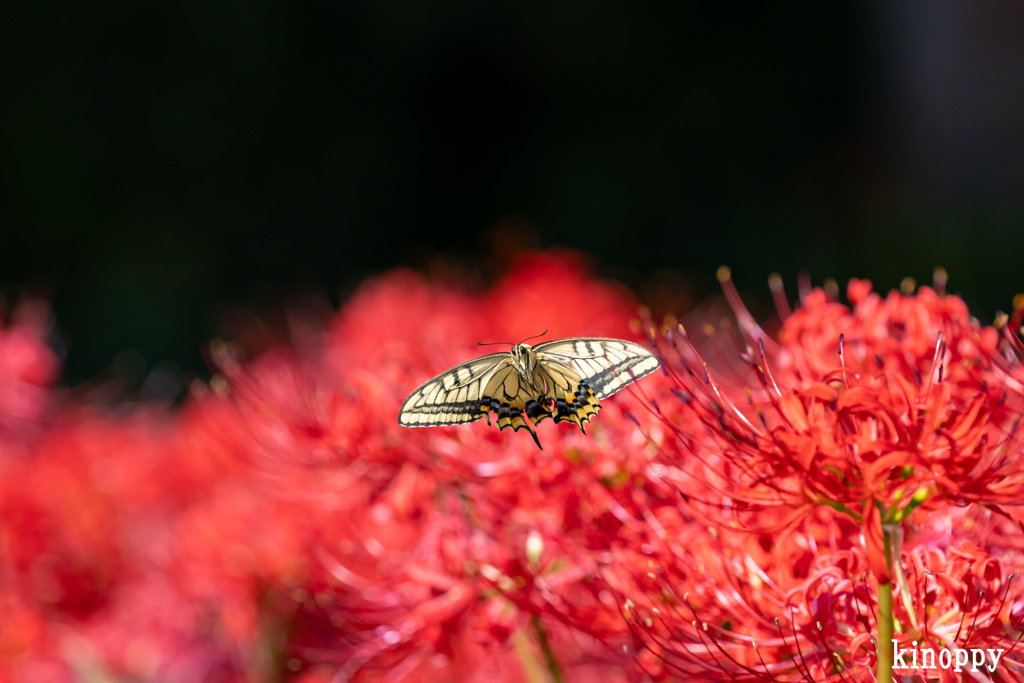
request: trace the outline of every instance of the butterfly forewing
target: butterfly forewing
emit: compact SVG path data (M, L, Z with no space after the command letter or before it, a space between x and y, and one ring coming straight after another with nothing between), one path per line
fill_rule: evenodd
M550 363L565 365L573 369L592 388L598 399L607 398L632 382L655 371L659 366L659 360L648 350L639 344L622 340L603 338L577 338L552 341L533 347L541 364Z
M410 427L460 424L482 419L485 415L480 406L484 388L497 371L512 370L509 353L499 353L478 358L450 369L423 384L408 397L402 406L399 415L399 424Z

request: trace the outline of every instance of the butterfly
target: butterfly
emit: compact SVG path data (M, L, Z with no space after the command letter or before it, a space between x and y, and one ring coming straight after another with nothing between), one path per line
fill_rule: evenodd
M573 422L585 433L584 425L596 415L601 406L600 401L660 367L659 360L646 348L634 342L607 338L569 338L545 342L534 346L524 343L514 344L510 352L490 354L456 366L431 379L412 392L401 406L398 423L409 428L469 423L485 418L490 426L492 411L496 416L499 429L528 430L538 447L543 449L532 427L551 417L556 423Z

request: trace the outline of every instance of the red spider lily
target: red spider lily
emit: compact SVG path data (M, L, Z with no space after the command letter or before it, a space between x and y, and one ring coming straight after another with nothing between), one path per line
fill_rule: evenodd
M858 541L879 588L877 675L885 678L893 619L891 582L895 574L905 584L902 568L893 564L908 516L977 502L1007 515L998 505L1018 500L1023 465L1017 428L1021 395L1013 356L1000 354L996 329L978 327L959 298L939 296L926 287L914 298L893 293L884 301L863 281L851 281L849 294L853 310L835 303L819 289L806 295L800 308L786 319L777 344L769 339L746 312L725 271L721 280L744 333L739 366L725 361L731 373L717 378L683 328L665 330L672 386L668 387L681 401L659 403L653 393L649 398L650 410L677 438L658 446L669 467L666 473L699 514L723 528L784 535L821 505L845 514L861 528ZM814 677L806 664L800 675ZM834 653L823 655L832 667Z
M873 641L879 631L876 586L863 570L868 566L862 550L820 548L803 579L798 578L787 561L757 566L742 548L741 537L725 531L733 539L722 543L707 570L716 592L700 591L680 592L671 576L680 573L678 569L663 570L632 586L638 601L630 599L624 612L648 657L649 669L716 680L751 681L874 681L877 662ZM923 538L910 549L903 548L899 570L905 577L896 589L896 640L900 649L934 648L1000 648L1003 657L1015 652L1024 619L1024 595L1007 565L1020 566L1020 551L997 560L994 546L983 549L970 542L992 540L983 528L997 525L989 512L971 514L976 531L958 530L972 540ZM1003 660L999 675L1019 681L1019 666L1013 657ZM952 672L912 667L921 676L954 680ZM792 533L805 544L815 544L812 533Z
M712 376L684 331L667 334L682 370L674 375L679 387L694 399L685 406L704 425L698 434L679 430L684 441L701 443L695 454L714 453L722 467L704 468L713 489L728 489L734 526L782 529L817 505L829 505L862 522L876 575L884 579L880 525L897 523L916 508L932 509L942 500L996 504L1015 501L1024 471L1016 425L1019 418L1005 397L1015 387L992 380L1001 373L996 359L996 330L973 325L962 302L953 297L941 298L925 287L915 298L892 293L886 300L866 292L864 282L853 281L850 290L855 307L851 312L816 289L785 323L776 352L767 351L764 337L749 332L750 344L741 355L750 364L747 377L758 384L748 387Z
M194 469L171 420L147 410L118 418L81 411L70 412L44 434L23 457L2 461L0 528L4 541L2 588L16 618L3 623L4 639L20 643L6 651L3 668L12 680L66 680L76 671L96 670L142 678L192 662L188 669L201 681L198 671L239 669L230 648L200 641L204 607L179 590L172 569L177 538L173 532L174 519L208 488L201 469Z

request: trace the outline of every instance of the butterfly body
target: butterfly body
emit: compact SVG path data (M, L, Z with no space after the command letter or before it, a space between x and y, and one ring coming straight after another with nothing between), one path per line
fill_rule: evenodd
M517 372L528 385L534 385L535 381L535 371L538 365L538 359L536 354L530 345L523 343L514 345L510 353Z
M490 425L492 413L496 415L499 429L528 430L539 448L540 443L529 423L538 424L551 417L556 422L573 422L585 433L584 425L596 415L601 406L599 401L660 367L657 358L641 345L627 341L603 338L575 338L546 342L533 347L524 343L514 345L510 352L487 355L457 366L424 383L406 399L399 413L399 425L414 427L460 424L486 418Z

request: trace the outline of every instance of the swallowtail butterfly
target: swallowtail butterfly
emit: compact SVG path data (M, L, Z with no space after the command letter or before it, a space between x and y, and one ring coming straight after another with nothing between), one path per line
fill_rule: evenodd
M492 411L497 417L497 427L528 430L536 443L541 447L535 431L530 426L551 417L556 422L573 422L585 433L584 424L590 421L601 407L600 402L636 380L649 374L659 367L659 360L643 346L629 341L604 338L570 338L545 342L532 347L525 343L515 344L510 352L490 354L459 365L429 380L413 392L402 405L398 418L399 425L410 427L442 426L469 423L486 417L489 425Z

